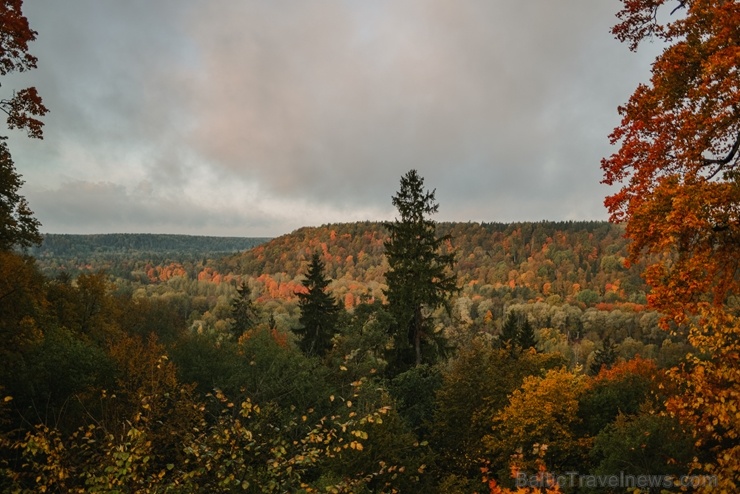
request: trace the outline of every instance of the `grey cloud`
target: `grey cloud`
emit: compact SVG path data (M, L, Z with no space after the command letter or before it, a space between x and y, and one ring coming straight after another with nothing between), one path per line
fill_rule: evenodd
M645 79L654 50L635 57L608 35L616 7L605 2L473 0L464 2L442 0L304 1L293 0L117 2L40 0L25 7L40 39L33 48L40 59L40 69L28 75L52 108L43 145L13 141L30 186L49 191L34 195L36 209L53 228L115 229L138 228L153 231L203 228L226 230L247 219L235 213L241 204L209 206L177 192L204 185L256 191L282 212L263 209L253 217L271 217L263 226L278 234L295 225L288 219L296 202L310 204L332 218L356 218L356 211L387 211L401 174L417 167L441 202L440 220L606 219L601 203L607 190L600 186L599 158L610 153L607 135L618 122L616 110L639 80ZM152 182L151 200L131 201L139 182ZM86 163L69 163L70 144L86 152ZM105 183L123 167L131 167L127 183ZM320 225L329 219L296 215L296 219ZM88 184L72 198L73 182ZM96 205L108 197L120 206Z
M129 190L120 185L106 182L89 182L78 181L64 183L53 189L42 189L30 186L26 193L37 217L42 222L42 231L54 233L88 233L111 232L137 233L142 232L175 233L203 235L265 236L275 228L290 228L283 220L273 218L256 208L248 211L205 207L184 197L163 197L155 193L156 189L150 183L143 183L137 188Z

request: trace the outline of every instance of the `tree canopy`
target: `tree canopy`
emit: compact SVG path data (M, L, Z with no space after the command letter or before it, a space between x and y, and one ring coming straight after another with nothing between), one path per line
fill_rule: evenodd
M625 106L618 108L623 120L611 135L611 142L620 146L612 156L603 160L604 183L622 187L604 201L614 221L625 223L632 262L649 253L654 261L644 273L652 289L648 303L665 314L664 327L688 327L690 343L697 349L684 368L674 373L687 389L674 400L675 410L698 427L697 444L713 452L714 458L694 467L720 476L723 488L733 491L740 488L740 419L730 403L737 403L740 386L740 307L735 296L740 288L740 73L740 5L737 1L713 0L625 0L613 33L634 50L646 39L656 38L667 46L653 63L651 83L639 85Z

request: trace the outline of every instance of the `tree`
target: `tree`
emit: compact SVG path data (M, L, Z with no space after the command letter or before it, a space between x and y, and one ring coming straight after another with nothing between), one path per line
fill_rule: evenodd
M536 347L536 342L534 330L526 314L522 314L511 311L507 316L502 327L502 331L499 340L502 346L509 346L513 354L517 354L520 350L524 350Z
M442 245L452 239L448 234L437 238L435 222L427 218L438 211L438 205L435 201L435 190L425 192L423 178L419 176L416 170L410 170L401 180L401 189L392 199L392 203L398 210L400 217L383 225L389 230L389 237L384 245L390 269L386 275L387 288L385 292L391 312L395 319L394 337L397 364L402 370L413 364L418 365L422 363L423 345L431 343L433 335L428 312L442 306L448 307L449 296L457 290L455 275L450 273L454 263L454 253L440 253Z
M586 376L562 368L549 370L543 377L533 375L525 378L521 387L509 395L509 404L494 416L492 433L484 437L483 441L497 460L494 464L499 466L508 465L511 459L517 468L536 472L543 453L547 453L545 461L552 471L559 472L574 470L584 463L584 453L590 445L590 440L578 436L580 421L578 414L579 399L588 387L589 382Z
M653 261L644 274L652 289L647 302L666 316L662 325L688 328L688 340L696 349L684 368L673 372L685 389L673 400L673 409L694 425L697 443L715 459L695 464L695 468L719 476L720 488L735 492L740 486L740 422L734 409L740 387L740 307L735 296L740 289L740 85L737 80L740 63L740 4L735 1L713 0L677 0L670 16L657 15L668 0L625 0L613 33L634 51L642 41L654 37L667 44L652 66L651 83L639 85L626 105L618 108L623 120L609 137L620 149L602 162L605 183L622 187L605 201L613 221L626 223L626 236L631 240L629 261L634 263L646 253Z
M24 248L41 243L42 238L38 231L40 224L34 217L25 198L19 194L19 190L23 183L20 176L16 171L6 142L0 139L0 250L9 251L17 247Z
M28 52L28 44L36 39L38 33L30 28L27 18L22 13L23 0L1 0L0 5L0 77L17 72L24 72L37 67L37 58ZM0 99L0 109L8 115L7 124L10 129L25 129L29 137L36 138L43 138L43 122L36 118L44 115L49 111L44 105L35 87L30 87L14 93L10 99Z
M617 344L611 340L607 335L602 342L602 349L599 349L594 352L594 357L589 369L592 374L598 374L600 370L604 367L608 369L612 367L617 360Z
M486 455L482 438L491 431L492 418L505 407L512 392L521 386L525 377L564 365L565 359L558 353L537 353L533 350L523 352L514 359L506 349L495 348L487 337L480 335L460 345L456 350L455 356L442 364L442 384L435 394L435 403L430 442L439 453L438 475L479 480L480 468Z
M335 333L340 309L335 299L325 291L330 282L324 275L324 264L319 255L316 251L312 257L305 278L302 282L305 292L297 292L301 314L299 320L301 327L293 331L303 337L299 345L306 354L323 356L332 346L332 339Z
M26 201L18 192L23 182L16 171L4 137L0 135L0 250L10 250L16 247L26 248L42 241L38 232L39 222L34 219ZM37 33L30 29L28 22L22 11L22 0L1 0L0 5L0 76L4 76L17 72L23 72L36 68L37 59L28 52L28 44L36 38ZM48 111L34 87L30 87L14 93L10 99L0 99L0 109L8 115L7 124L10 129L25 129L30 138L43 138L43 123L36 117L45 115Z
M251 291L246 281L243 281L237 288L237 296L232 299L231 304L231 316L233 320L231 331L237 338L257 324L258 320L257 311L251 298Z

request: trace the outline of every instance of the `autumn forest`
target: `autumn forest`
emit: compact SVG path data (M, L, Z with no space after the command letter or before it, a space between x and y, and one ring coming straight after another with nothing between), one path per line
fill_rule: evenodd
M436 190L415 168L403 172L392 203L395 220L328 224L301 228L273 239L144 234L69 235L44 233L24 196L7 139L0 140L0 484L2 492L210 493L215 492L445 493L736 492L740 487L740 335L739 309L740 261L740 117L740 5L734 1L623 1L613 35L634 51L645 39L658 38L667 45L653 67L651 83L639 86L619 112L623 120L610 137L616 152L602 160L603 179L614 191L604 200L612 221L438 222ZM27 51L36 34L22 14L22 0L0 1L0 76L33 69L38 61ZM24 129L30 138L42 138L45 107L34 87L0 102L10 129ZM657 10L682 11L663 23Z

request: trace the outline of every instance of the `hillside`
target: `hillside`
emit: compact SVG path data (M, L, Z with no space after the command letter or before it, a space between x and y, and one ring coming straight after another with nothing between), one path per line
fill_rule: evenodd
M639 275L640 266L625 269L626 244L620 227L604 222L529 222L525 223L439 223L439 235L450 234L453 240L445 247L456 253L456 269L460 285L465 293L491 296L496 291L503 291L526 300L556 296L590 305L600 302L643 302L647 288ZM281 278L292 279L301 275L312 253L318 251L322 253L327 275L336 280L335 284L344 285L351 281L357 284L382 283L387 266L383 255L386 232L381 223L359 222L302 228L244 252L223 258L214 265L216 271L254 277L263 277L281 274Z

